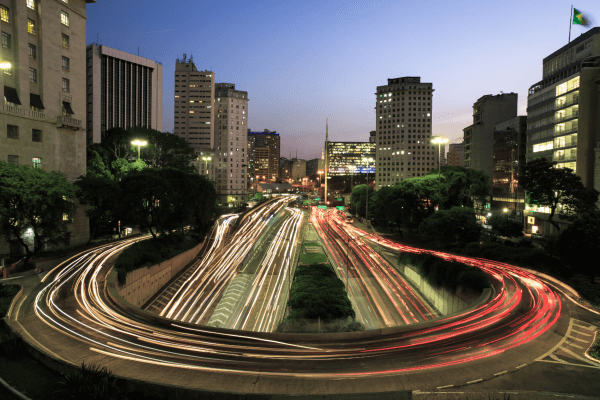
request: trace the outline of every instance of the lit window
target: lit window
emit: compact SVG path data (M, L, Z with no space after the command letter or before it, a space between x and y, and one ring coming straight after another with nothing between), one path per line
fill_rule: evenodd
M69 215L65 213L63 215L63 221L69 221Z
M32 10L35 10L35 5L34 0L27 0L27 7Z
M31 35L36 35L35 21L28 19L28 33L33 34Z
M61 23L66 26L69 26L69 15L65 11L61 11Z
M41 158L33 158L32 160L32 164L33 168L41 168Z
M37 81L37 70L33 68L29 68L29 78L30 82L36 83Z
M62 34L62 47L66 49L69 49L69 36Z
M3 22L10 23L9 9L6 7L2 5L0 5L0 20Z
M62 80L62 90L65 92L70 92L70 81L68 79L64 78Z

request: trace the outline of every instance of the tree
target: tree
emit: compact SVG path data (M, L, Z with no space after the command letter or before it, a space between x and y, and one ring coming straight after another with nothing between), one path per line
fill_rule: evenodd
M428 236L439 245L449 245L455 243L461 245L478 240L481 228L477 223L475 212L472 208L460 207L453 207L449 210L440 210L424 219L419 228L420 233Z
M427 175L425 176L406 179L393 187L397 190L397 195L403 202L401 217L403 223L413 227L417 227L423 219L430 215L435 211L435 207L441 203L444 199L444 194L438 193L438 176ZM441 177L442 185L445 181L445 177Z
M402 198L398 196L398 187L388 187L386 186L381 188L373 194L372 199L370 197L369 210L369 217L375 221L378 225L387 225L388 222L400 222L401 212L405 203Z
M600 252L600 217L600 211L596 210L584 213L577 217L570 226L559 234L556 244L556 252L563 262L569 266L575 271L578 271L589 277L593 284L595 281L595 275L600 273L597 261L597 256Z
M446 195L442 203L442 208L447 209L456 206L463 206L473 208L475 199L481 203L485 203L490 190L488 182L488 178L482 171L455 166L445 166L441 168L441 174L445 179L441 186L442 190ZM430 171L428 175L438 176L438 169Z
M511 221L501 216L495 216L490 218L490 224L492 227L492 232L495 236L514 237L523 237L523 227L522 223Z
M34 256L44 247L63 244L67 228L67 223L75 208L71 200L76 196L76 188L66 179L65 175L58 172L47 172L40 168L30 168L26 166L16 166L0 160L0 231L8 239L15 238L24 246L28 259ZM31 232L35 240L33 247L24 238L27 232Z
M555 168L552 162L541 157L524 164L524 174L520 178L520 182L527 193L529 198L529 203L539 207L548 207L550 211L548 221L560 232L560 227L553 219L558 209L560 216L566 219L572 219L579 213L589 212L595 208L595 204L598 200L598 192L593 189L589 191L584 187L580 177L574 174L571 168Z
M355 208L356 212L359 216L365 217L366 207L367 191L368 189L368 194L370 199L375 191L369 185L367 190L367 185L358 185L353 188L352 194L352 203Z
M195 167L191 164L198 157L194 149L182 138L173 134L145 128L133 128L129 133L132 140L137 139L146 140L148 144L141 150L141 157L150 168L164 168L168 167L177 169L188 172L198 172Z
M90 226L90 234L88 244L94 239L99 232L109 232L111 226L117 218L116 214L117 204L121 198L118 184L111 178L90 174L89 170L87 175L79 177L75 184L78 189L77 196L81 205L87 205L86 216L88 217Z

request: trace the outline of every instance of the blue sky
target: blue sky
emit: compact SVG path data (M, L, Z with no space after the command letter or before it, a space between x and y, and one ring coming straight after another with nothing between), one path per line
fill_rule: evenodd
M482 95L516 91L519 96L519 115L525 115L527 89L542 78L542 59L568 42L568 25L571 3L555 0L536 0L428 1L424 2L382 1L216 1L100 0L87 6L87 40L136 54L163 63L163 130L173 132L174 71L176 58L192 54L197 68L214 70L217 82L230 82L249 93L249 127L253 130L271 129L281 133L283 156L297 151L300 158L319 157L324 143L325 119L329 118L330 141L366 141L370 131L375 129L375 93L377 85L387 85L387 79L405 76L420 76L423 82L432 82L435 89L433 103L433 134L444 135L452 141L462 136L462 129L470 124L473 104ZM600 17L598 1L582 0L574 6L586 15ZM587 29L573 25L572 39Z

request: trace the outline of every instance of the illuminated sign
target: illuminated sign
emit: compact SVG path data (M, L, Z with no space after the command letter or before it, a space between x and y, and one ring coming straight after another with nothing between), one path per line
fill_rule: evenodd
M345 207L343 206L337 206L336 209L341 211L345 211Z
M536 218L532 216L528 216L527 219L527 223L531 225L535 225L536 222L535 221Z
M326 210L327 208L327 206L323 205L319 205L318 207L319 209L323 209Z

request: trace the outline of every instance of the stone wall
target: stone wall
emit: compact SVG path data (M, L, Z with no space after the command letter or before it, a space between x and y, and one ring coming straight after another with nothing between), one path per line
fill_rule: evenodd
M128 302L137 307L141 307L168 282L197 256L204 242L168 260L150 267L141 268L127 273L125 286L117 286L118 293Z

